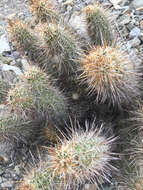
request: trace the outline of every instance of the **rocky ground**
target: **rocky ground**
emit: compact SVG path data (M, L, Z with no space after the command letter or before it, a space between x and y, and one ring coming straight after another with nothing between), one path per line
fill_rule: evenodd
M110 11L114 16L114 27L116 31L124 49L129 53L130 57L133 61L134 67L140 66L143 62L143 0L99 0L99 2L103 4L103 6L110 10ZM25 19L25 20L30 18L30 14L27 8L29 3L25 0L1 0L0 3L0 77L8 81L12 84L16 83L18 79L23 73L27 63L26 59L20 55L17 51L12 51L12 47L10 46L9 39L7 34L6 27L7 18L12 17L16 14L21 18ZM5 160L1 160L0 156L0 190L14 190L14 184L21 178L21 174L23 170L23 166L26 164L24 160L17 162L14 161L9 158ZM74 28L82 35L85 31L82 31L80 26L81 22L80 18L81 10L84 6L90 3L94 3L94 0L55 0L61 11L64 15L65 20L68 24ZM95 190L96 189L93 184L92 186L86 185L85 189ZM0 111L3 110L3 105L0 105ZM106 190L110 187L105 187ZM114 188L113 185L110 190Z

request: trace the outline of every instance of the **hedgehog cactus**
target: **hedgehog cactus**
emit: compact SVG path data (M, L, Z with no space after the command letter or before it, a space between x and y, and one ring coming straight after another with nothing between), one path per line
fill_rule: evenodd
M54 69L51 71L52 75L55 71L56 76L61 75L66 76L64 75L69 75L69 76L77 71L78 63L78 58L82 51L81 50L80 45L77 41L76 36L72 33L68 31L65 27L55 24L51 24L43 26L42 30L44 39L49 48L49 64L47 65L49 70L52 69Z
M0 118L0 157L3 158L4 161L10 160L10 156L12 160L13 159L15 158L11 157L14 152L18 150L18 149L22 144L29 145L35 141L35 137L38 130L37 125L41 124L36 121L32 121L26 120L21 117L21 115L17 115L12 113L5 113L5 115L1 115Z
M15 139L19 138L19 142L21 140L23 140L23 142L27 141L22 139L26 139L28 140L30 136L32 140L32 134L34 135L33 129L34 127L36 132L36 124L38 120L32 121L23 119L21 116L22 115L12 113L8 112L10 113L5 113L5 115L1 115L0 118L0 135L5 136L7 136L9 138L15 138Z
M8 31L10 36L13 43L17 48L18 49L23 50L21 51L27 52L27 55L30 60L35 62L36 63L40 66L43 67L43 65L46 65L48 58L47 54L47 50L45 47L44 43L36 36L33 33L29 28L27 24L26 24L22 21L15 18L14 21L10 20L9 19Z
M100 7L101 6L95 5L87 5L89 6L85 7L83 11L85 16L85 20L87 27L87 29L89 36L91 39L92 44L96 46L99 45L111 45L113 41L113 34L111 30L110 21L107 11Z
M45 0L32 0L30 8L31 13L34 15L36 15L37 19L42 21L43 22L51 22L55 21L58 22L59 20L59 16L57 14L57 10L54 11L52 8L52 3L54 2L49 2Z
M35 37L29 32L27 24L25 24L22 20L18 20L15 16L14 20L15 21L9 20L8 30L11 38L13 42L17 45L18 45L23 48L28 51L30 48L31 50L32 45L35 44L36 40L36 37Z
M77 71L78 63L78 58L81 53L82 52L79 43L75 40L77 40L76 37L65 28L63 28L59 25L55 24L48 24L50 25L45 24L41 25L41 24L37 26L37 30L38 36L35 36L31 30L30 30L26 24L19 20L15 19L15 22L9 21L9 33L11 37L13 42L17 45L19 45L22 49L23 50L27 52L29 58L52 75L58 79L58 76L69 76ZM66 80L68 79L67 77Z
M66 137L64 141L54 147L48 148L49 151L48 158L43 164L44 168L39 168L35 170L33 176L33 172L25 178L24 182L22 182L21 187L24 186L31 187L35 190L46 189L69 189L73 186L73 189L77 187L81 184L87 181L96 183L97 186L102 183L108 179L110 168L115 169L110 163L110 161L115 159L115 155L111 151L111 147L115 139L114 137L107 138L102 135L102 126L98 130L92 123L91 129L88 130L89 126L86 122L86 129L85 133L78 125L78 129L73 129L71 136L68 138Z
M53 119L57 120L62 118L65 119L67 109L67 105L65 97L62 95L60 91L52 86L51 86L49 81L47 81L47 77L44 72L43 72L39 69L36 67L32 67L29 71L25 73L24 78L24 80L17 84L15 88L11 89L8 94L8 104L12 106L13 110L23 113L25 114L23 115L29 115L36 112L37 113L47 113L50 118L55 118Z
M127 105L129 106L129 104L133 105L133 103L137 97L139 93L138 76L136 72L132 69L132 64L126 54L125 54L121 52L116 48L115 48L108 46L100 46L92 48L87 56L81 60L81 68L83 72L80 77L80 78L84 83L88 84L88 88L89 94L96 94L96 102L99 103L104 103L106 102L109 106L112 105L115 107L122 108Z

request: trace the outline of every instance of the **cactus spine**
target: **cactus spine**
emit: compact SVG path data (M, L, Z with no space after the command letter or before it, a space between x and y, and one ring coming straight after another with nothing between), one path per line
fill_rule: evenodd
M14 21L10 20L9 21L8 29L9 33L10 36L13 43L16 47L21 49L22 51L27 52L27 55L30 60L33 61L41 67L43 68L43 65L46 65L48 59L47 52L47 48L45 48L45 45L43 41L42 41L36 36L33 33L29 28L27 24L26 24L22 21L15 18Z

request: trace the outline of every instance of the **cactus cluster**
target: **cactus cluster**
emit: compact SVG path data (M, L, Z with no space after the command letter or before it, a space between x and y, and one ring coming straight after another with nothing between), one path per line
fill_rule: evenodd
M73 126L73 128L71 132L70 137L64 138L62 142L58 144L54 147L49 147L48 150L49 154L48 154L46 162L41 163L40 170L38 167L32 171L29 176L25 178L22 184L20 184L20 189L25 189L25 187L36 190L45 189L49 190L52 189L66 189L70 188L75 189L88 180L88 181L96 184L96 186L101 185L104 180L107 180L110 175L109 171L113 167L110 162L117 158L111 152L111 146L115 139L114 137L105 138L102 134L102 130L103 124L98 128L100 129L95 129L94 122L89 130L89 125L86 121L86 132L80 127Z
M12 43L15 48L26 55L29 62L28 68L15 86L9 89L2 86L2 91L7 92L4 102L0 95L0 102L3 102L8 111L4 114L0 114L0 139L1 155L5 155L7 149L10 151L17 148L17 144L23 143L30 148L38 147L39 149L44 146L47 151L36 166L31 169L16 186L16 190L74 190L81 189L85 183L94 183L98 189L102 189L105 183L111 184L115 179L121 187L124 180L121 181L112 174L119 173L117 169L118 167L124 179L128 178L137 172L141 171L142 157L143 152L141 135L143 116L142 111L137 111L141 102L141 83L140 76L134 68L127 54L121 51L119 45L113 44L114 38L114 33L110 25L110 19L106 11L97 4L89 5L83 9L85 26L91 42L83 42L78 34L69 27L63 21L62 15L57 14L58 11L53 8L52 0L50 3L45 0L32 0L30 3L30 9L37 22L34 28L30 28L28 24L16 18L8 21L8 32ZM143 178L140 172L137 180L128 180L128 187L134 190L142 190L142 184ZM135 161L133 168L138 168L129 172L126 176L124 170L129 167L129 163ZM128 161L127 167L123 167L124 158L119 161L125 153ZM130 124L129 133L125 132ZM132 143L136 138L138 143ZM128 154L126 154L126 149L129 149ZM137 135L141 136L138 140Z

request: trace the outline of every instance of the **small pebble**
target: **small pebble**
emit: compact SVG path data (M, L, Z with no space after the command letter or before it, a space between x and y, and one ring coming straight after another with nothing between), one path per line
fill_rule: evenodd
M139 36L141 31L140 28L136 27L132 29L129 34L129 38L131 39L135 38Z
M140 38L135 38L127 42L127 45L128 49L129 49L139 46L141 42L139 39Z

